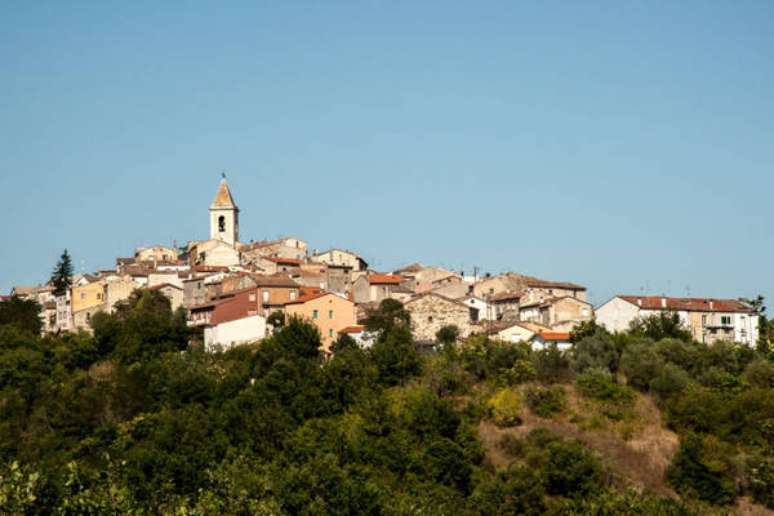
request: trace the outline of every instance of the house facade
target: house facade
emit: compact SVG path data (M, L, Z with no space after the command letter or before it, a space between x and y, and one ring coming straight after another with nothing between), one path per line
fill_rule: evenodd
M527 304L521 304L519 308L519 320L535 322L560 332L570 331L581 322L590 321L595 315L591 304L576 297L563 297L551 298Z
M378 303L385 299L393 297L393 293L399 290L403 281L401 276L389 274L370 274L360 276L353 282L352 293L355 302L359 304L366 303Z
M747 305L737 300L727 299L683 298L660 296L640 296L620 295L613 298L596 309L596 321L606 326L608 330L617 332L629 330L630 323L636 319L664 312L676 313L685 327L689 329L694 340L701 342L710 343L721 340L733 341L755 346L759 334L759 316Z
M435 341L437 332L445 326L454 325L459 329L461 339L466 337L472 332L471 317L471 308L462 302L444 297L431 292L415 297L404 304L405 308L411 315L411 324L412 332L416 340L422 342L430 342Z
M285 312L287 317L299 317L310 322L316 326L320 332L321 338L321 349L326 353L330 353L333 344L342 330L352 327L357 326L356 309L355 304L350 300L340 295L328 292L321 292L316 294L301 297L297 300L286 305Z

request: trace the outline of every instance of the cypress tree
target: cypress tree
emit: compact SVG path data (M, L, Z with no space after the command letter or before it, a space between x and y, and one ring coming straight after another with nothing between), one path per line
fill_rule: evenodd
M67 249L65 249L55 267L51 278L51 282L54 287L53 294L57 296L65 294L70 287L72 283L73 268L72 261Z

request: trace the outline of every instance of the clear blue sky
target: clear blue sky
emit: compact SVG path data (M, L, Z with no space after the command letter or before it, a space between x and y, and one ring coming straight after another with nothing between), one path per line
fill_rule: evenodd
M301 2L7 1L0 3L0 188L3 204L0 289L45 281L62 248L70 248L79 269L108 268L138 245L207 238L207 209L224 169L241 209L242 240L292 235L307 239L312 247L341 246L360 252L377 269L389 269L413 261L497 272L508 270L586 284L596 304L613 294L646 292L733 297L763 293L774 301L774 206L774 1L513 2Z

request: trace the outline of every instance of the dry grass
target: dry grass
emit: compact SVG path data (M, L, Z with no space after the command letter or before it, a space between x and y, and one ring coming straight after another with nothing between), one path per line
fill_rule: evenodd
M567 386L568 411L558 418L548 419L535 416L525 409L522 414L523 424L519 427L502 429L489 422L482 422L479 426L479 436L486 451L489 462L497 468L508 466L510 459L498 444L503 435L510 433L521 438L535 428L546 428L565 438L576 439L598 452L604 464L613 475L616 483L649 490L662 495L676 496L665 480L665 473L678 446L678 436L665 428L658 409L649 397L639 395L634 410L636 417L633 421L607 422L597 427L587 424L589 420L599 420L599 416L593 413L593 407L577 396L572 387Z

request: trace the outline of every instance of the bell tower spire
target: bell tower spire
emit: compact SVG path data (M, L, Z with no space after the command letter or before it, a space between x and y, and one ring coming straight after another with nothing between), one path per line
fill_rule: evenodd
M220 240L234 247L239 240L239 210L234 201L228 186L225 173L222 173L219 188L214 200L209 209L210 217L210 238Z

